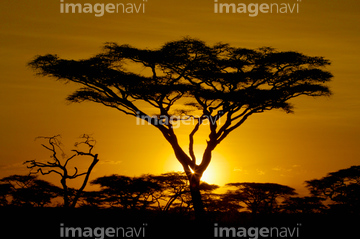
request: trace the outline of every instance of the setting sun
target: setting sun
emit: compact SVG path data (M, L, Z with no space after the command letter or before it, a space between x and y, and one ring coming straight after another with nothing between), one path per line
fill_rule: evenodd
M207 183L211 184L215 184L221 186L227 183L229 179L230 168L226 159L226 158L215 150L212 154L212 159L210 164L203 174L201 180ZM172 153L168 158L165 163L164 171L168 171L183 172L183 169L181 165ZM195 144L195 154L199 164L201 159L201 154L199 149L201 146Z

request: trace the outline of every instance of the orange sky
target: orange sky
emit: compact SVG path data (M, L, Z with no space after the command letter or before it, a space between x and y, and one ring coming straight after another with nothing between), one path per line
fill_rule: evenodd
M94 103L67 104L64 98L77 87L72 84L65 85L47 78L36 77L26 65L34 56L40 54L55 53L64 58L73 59L86 58L100 52L104 43L113 41L119 44L130 44L137 47L157 48L165 42L188 36L198 38L212 44L221 41L235 46L252 48L270 46L282 50L295 50L311 56L323 56L331 60L333 64L328 68L335 76L330 86L334 94L331 98L299 98L294 100L295 114L287 115L280 110L252 116L245 124L227 137L215 150L213 160L205 177L210 182L222 185L229 182L276 182L297 188L299 192L305 192L302 183L306 180L322 177L328 172L360 164L360 144L360 85L359 81L360 69L360 35L359 0L339 1L302 0L300 3L294 0L250 1L217 1L231 3L299 3L299 12L291 14L261 13L255 17L250 17L246 14L214 14L214 0L165 0L129 1L115 0L97 1L108 3L145 3L145 13L139 14L105 13L103 17L96 17L92 14L60 14L60 0L2 0L0 4L0 62L0 117L1 121L0 156L0 177L16 173L24 174L28 172L21 164L24 160L46 159L47 153L34 138L40 135L44 136L63 135L63 141L69 151L79 135L86 133L92 134L98 143L95 149L101 160L94 170L92 178L115 173L133 176L149 173L157 174L181 169L172 155L171 148L153 126L137 126L134 118ZM184 143L188 136L185 128L179 128L179 137ZM199 148L205 144L206 134L195 139ZM88 2L96 4L96 0L66 0L65 2L81 3Z

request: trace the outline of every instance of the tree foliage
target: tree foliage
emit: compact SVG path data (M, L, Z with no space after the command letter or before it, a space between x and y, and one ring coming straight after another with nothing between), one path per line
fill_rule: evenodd
M224 200L225 200L231 203L237 204L241 203L245 204L250 211L255 214L258 213L267 213L278 212L280 208L280 201L278 200L283 200L291 196L296 194L294 189L290 187L274 183L230 183L226 185L229 186L236 187L236 190L229 190L224 196Z
M187 211L191 210L193 206L191 202L191 197L187 177L184 173L176 172L169 172L159 175L143 175L139 177L131 177L120 175L112 175L100 177L92 181L91 184L100 186L100 191L96 192L86 192L82 199L81 199L84 205L95 205L98 207L114 207L124 209L158 210L165 211L173 210L182 211ZM209 198L209 206L211 199L211 192L220 186L212 185L202 182L201 185L201 189Z
M308 213L306 214L313 213L321 213L325 211L327 207L323 204L323 200L322 198L311 196L313 197L306 196L304 197L291 197L286 199L283 203L282 207L285 212L290 213Z
M157 183L151 181L149 177L145 176L141 177L130 177L118 175L111 175L109 176L104 176L96 179L91 182L92 185L100 185L102 197L104 197L103 201L109 205L113 207L120 207L126 209L130 209L141 208L146 209L150 204L155 203L156 199L155 193L159 191L160 187Z
M50 204L52 199L58 196L60 192L60 188L46 181L38 179L36 176L30 175L10 175L12 176L5 177L0 180L1 200L1 205L4 206L8 205L19 206L42 207Z
M335 209L351 212L360 213L360 166L352 166L346 169L342 169L338 171L329 173L328 175L320 179L315 179L306 181L307 186L313 196L319 197L324 199L329 199L334 203L330 205Z

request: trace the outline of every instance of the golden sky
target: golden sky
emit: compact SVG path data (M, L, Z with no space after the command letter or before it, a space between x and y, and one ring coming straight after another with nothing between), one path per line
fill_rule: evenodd
M86 58L98 53L105 42L115 42L143 48L157 48L167 41L178 40L185 36L197 38L211 44L221 41L239 47L255 48L263 46L270 46L282 51L291 50L314 56L323 56L331 60L332 64L328 69L334 74L333 80L329 85L334 94L329 98L300 98L293 100L296 114L286 114L280 111L267 112L250 117L246 123L231 134L215 149L213 160L203 178L210 182L222 185L229 182L276 182L297 188L299 192L304 191L302 183L306 180L322 177L328 172L360 164L360 78L360 34L359 1L281 0L243 0L217 1L221 3L274 3L299 4L299 13L260 13L255 18L244 13L214 14L214 0L146 0L65 0L64 3L128 3L145 4L145 13L106 13L101 18L89 13L60 13L60 0L1 0L0 5L0 117L1 121L0 156L0 177L16 173L23 174L28 172L21 163L31 159L46 160L47 153L34 138L40 136L63 135L63 142L68 151L77 137L84 133L91 134L98 142L95 149L101 161L94 169L92 178L115 173L135 176L147 173L157 174L181 169L172 154L171 147L153 126L137 126L134 118L94 103L68 104L64 98L77 87L73 84L64 85L51 79L39 77L26 65L35 55L51 53L67 59ZM199 150L205 143L206 133L197 136L195 144ZM189 133L183 127L178 131L180 140L186 141Z

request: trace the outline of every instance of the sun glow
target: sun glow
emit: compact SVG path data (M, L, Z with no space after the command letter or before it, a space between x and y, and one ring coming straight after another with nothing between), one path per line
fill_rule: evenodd
M208 167L205 171L202 176L201 181L203 181L210 184L215 184L221 186L227 183L228 183L229 176L230 172L230 168L226 159L220 154L216 152L212 152L212 159ZM183 171L183 169L181 165L178 161L174 156L175 155L170 155L166 161L165 168L166 171L184 172ZM200 162L201 156L196 154L196 159L197 157L198 162Z

